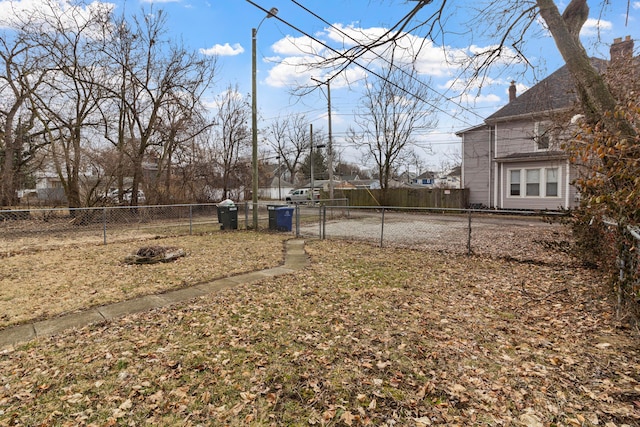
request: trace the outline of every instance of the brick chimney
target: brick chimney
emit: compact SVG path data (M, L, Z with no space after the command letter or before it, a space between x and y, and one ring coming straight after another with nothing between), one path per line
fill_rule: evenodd
M512 81L510 86L509 89L509 102L511 102L515 100L516 98L516 88L515 81Z
M623 41L622 38L615 38L613 43L610 48L610 53L611 61L617 61L623 59L631 58L633 54L634 46L634 42L628 34Z

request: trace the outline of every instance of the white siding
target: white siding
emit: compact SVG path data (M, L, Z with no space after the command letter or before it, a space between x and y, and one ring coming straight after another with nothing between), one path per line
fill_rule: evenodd
M492 142L490 129L486 127L476 129L463 133L463 166L462 171L463 187L469 189L469 203L487 206L491 206L491 190L492 184L491 179L492 171L491 146Z
M568 180L567 167L567 162L564 160L556 161L538 161L522 162L502 163L500 167L501 171L501 194L502 208L507 209L512 209L555 210L567 207L567 197L572 197ZM557 196L546 196L546 185L548 176L547 169L557 169ZM538 176L540 194L536 196L527 195L527 176L533 177ZM510 180L512 173L516 173L521 170L520 179L520 195L511 195ZM540 170L539 174L532 172L527 173L527 171L535 171Z

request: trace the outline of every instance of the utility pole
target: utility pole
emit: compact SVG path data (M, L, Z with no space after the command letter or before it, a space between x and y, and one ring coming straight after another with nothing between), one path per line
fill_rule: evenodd
M329 197L332 201L334 198L334 191L333 168L333 161L332 138L332 124L331 103L330 84L330 80L327 80L327 88L328 110L328 148L327 146L328 154L329 182Z
M327 86L328 115L328 138L327 151L329 174L329 198L332 199L334 198L334 190L333 167L333 161L332 138L332 118L331 101L330 82L329 78L325 83L311 76L311 80L315 81L320 84L326 84Z
M310 183L311 197L311 201L313 201L314 183L314 169L313 148L313 124L310 124Z
M251 77L252 85L252 166L251 170L252 180L252 222L253 230L258 230L258 202L259 180L258 155L257 104L257 81L256 48L258 31L264 20L276 16L279 10L273 6L262 19L256 28L252 28L252 79Z
M278 200L282 200L281 191L281 160L281 156L279 155L275 157L278 161L278 170L277 168L278 174L278 193L279 197Z

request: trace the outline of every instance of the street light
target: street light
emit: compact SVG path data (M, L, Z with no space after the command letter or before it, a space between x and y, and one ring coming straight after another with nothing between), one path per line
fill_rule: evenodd
M254 230L258 230L258 189L259 185L258 160L257 122L257 89L256 76L257 72L256 57L256 37L259 29L265 19L273 17L278 13L278 9L273 6L269 11L262 19L256 28L252 28L252 208L253 212L252 221Z

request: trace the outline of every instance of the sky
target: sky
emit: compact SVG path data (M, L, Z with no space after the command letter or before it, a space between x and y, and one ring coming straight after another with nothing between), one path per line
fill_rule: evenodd
M251 90L251 29L259 26L256 40L257 72L257 98L260 130L266 128L272 120L303 112L316 129L327 131L327 108L326 85L317 85L312 79L324 81L331 77L332 120L334 148L342 160L359 164L362 157L344 137L361 97L365 77L371 77L381 69L383 50L364 54L358 63L339 75L323 69L310 69L307 65L354 45L356 40L365 40L380 36L397 23L416 5L416 1L399 0L109 0L117 12L131 13L163 9L167 14L169 33L189 47L206 55L218 55L218 77L209 97L208 103L230 86L237 86L241 95L249 97ZM400 41L406 52L417 52L416 70L433 95L432 109L438 122L437 128L416 135L416 151L423 161L422 168L437 169L446 161L452 160L460 149L460 140L454 133L475 125L507 103L509 82L516 81L519 94L564 64L552 39L539 21L533 24L522 52L530 65L498 66L488 72L480 86L478 82L467 85L453 59L466 57L495 43L497 38L480 31L491 20L486 16L477 16L470 5L479 8L490 0L449 0L452 6L442 22L443 30L434 41L424 38L426 28L417 28ZM635 40L636 52L640 46L640 1L611 0L589 2L592 11L580 35L589 55L608 59L610 42L615 38L629 35ZM434 14L438 0L421 8L407 28L412 28ZM41 0L13 0L14 9L27 9ZM9 13L8 1L0 0L0 17ZM260 150L268 153L268 143L261 133ZM397 63L408 62L408 54L396 53ZM263 19L273 6L279 10L275 17ZM294 95L295 88L310 87L303 96ZM68 0L53 0L61 7L69 7ZM568 0L555 1L562 12ZM512 48L506 52L518 57ZM601 2L608 4L603 10L600 6ZM500 18L493 25L500 25Z

